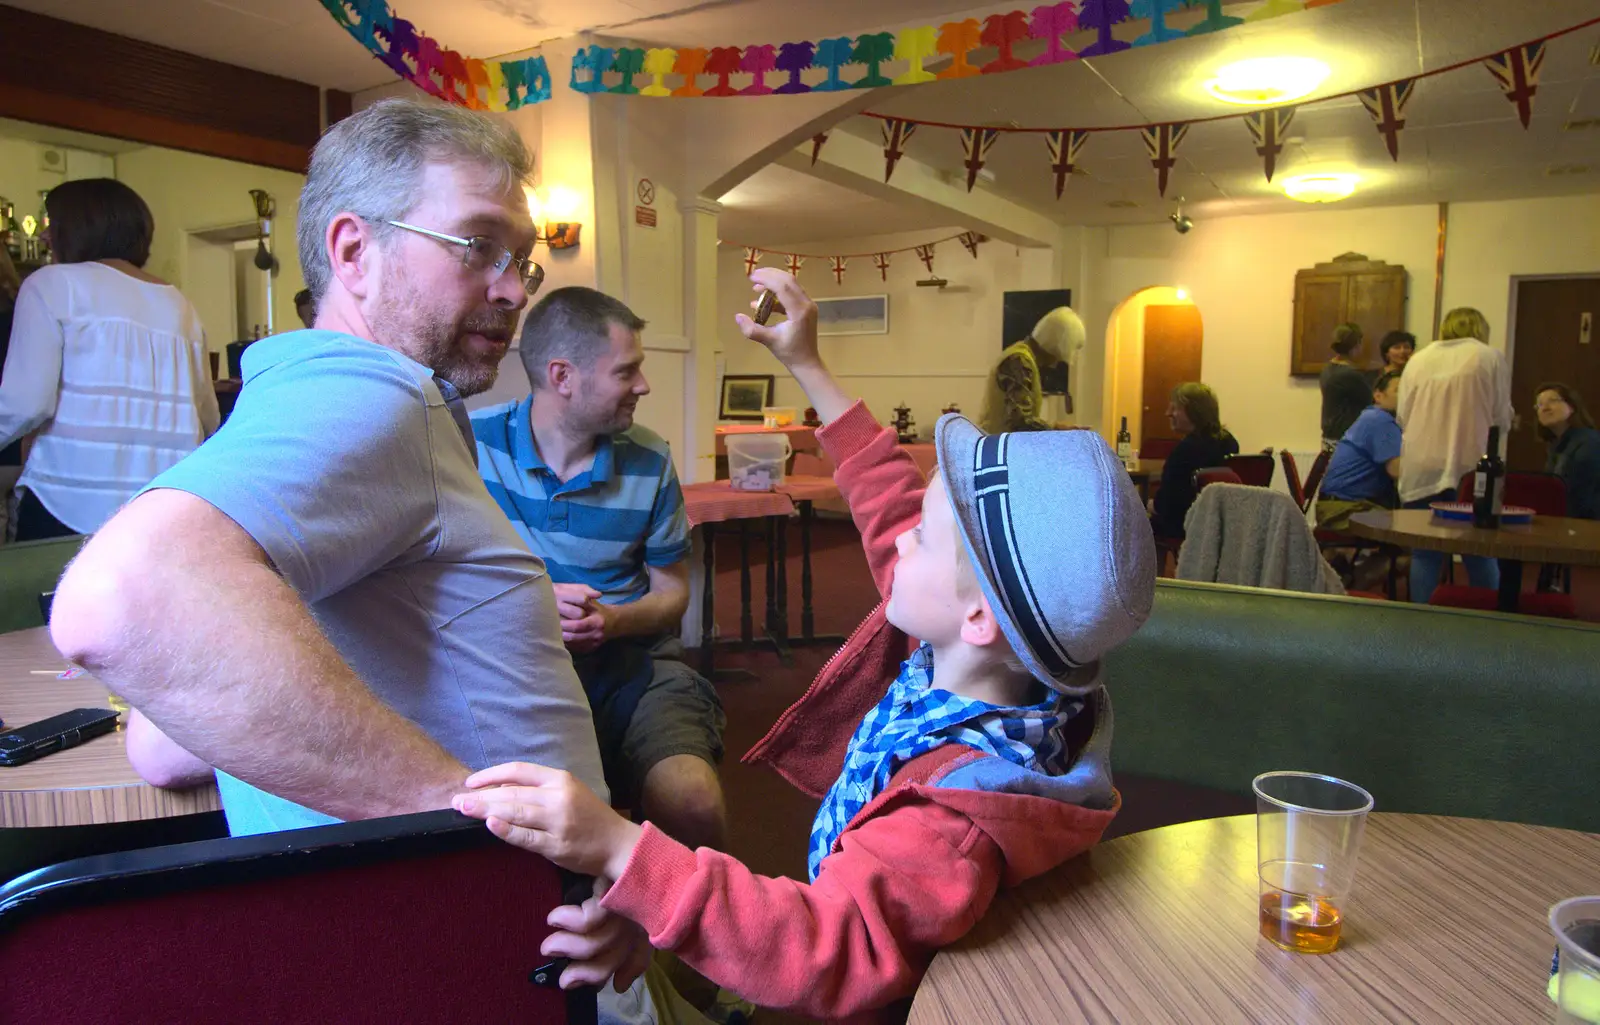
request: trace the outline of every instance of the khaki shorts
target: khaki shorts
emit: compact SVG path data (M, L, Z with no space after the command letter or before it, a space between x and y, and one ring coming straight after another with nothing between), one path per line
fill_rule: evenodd
M654 660L652 676L625 729L620 751L601 751L614 804L621 806L635 805L646 775L656 764L677 755L694 755L715 767L725 754L722 739L726 721L720 699L710 682L682 661L684 646L675 638L668 638L651 649ZM606 734L605 724L596 723L601 736Z

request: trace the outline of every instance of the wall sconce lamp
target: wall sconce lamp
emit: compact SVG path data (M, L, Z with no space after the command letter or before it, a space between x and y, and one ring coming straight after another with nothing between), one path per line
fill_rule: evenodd
M560 186L554 186L549 189L543 201L534 189L526 190L530 214L536 227L536 242L542 242L552 250L575 248L579 245L582 224L572 219L580 209L581 199L573 190Z

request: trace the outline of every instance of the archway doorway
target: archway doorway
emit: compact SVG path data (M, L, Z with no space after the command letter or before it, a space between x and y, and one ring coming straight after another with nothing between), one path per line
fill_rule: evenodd
M1203 324L1198 308L1185 290L1175 286L1152 286L1137 291L1118 304L1109 318L1106 337L1107 369L1104 400L1106 436L1114 437L1125 419L1136 450L1148 458L1162 458L1175 441L1165 416L1167 394L1180 382L1201 379Z

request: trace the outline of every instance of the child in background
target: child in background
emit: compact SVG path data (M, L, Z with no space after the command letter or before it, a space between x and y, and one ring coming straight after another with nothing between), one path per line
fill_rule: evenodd
M476 772L454 805L505 839L577 872L615 880L600 904L644 927L653 947L669 950L709 979L759 1005L830 1019L896 1020L938 949L960 938L980 919L998 890L1045 872L1095 844L1120 805L1110 777L1111 706L1099 677L1099 659L1144 623L1154 598L1155 554L1152 532L1130 479L1097 433L1074 431L985 436L959 414L942 417L936 430L939 470L927 483L889 430L845 394L817 355L815 306L790 275L763 267L750 280L777 293L789 319L772 327L738 316L741 332L770 349L798 380L825 424L816 434L834 463L883 601L746 760L762 761L822 803L810 834L809 883L758 876L724 852L687 849L649 824L630 823L565 773L520 762Z

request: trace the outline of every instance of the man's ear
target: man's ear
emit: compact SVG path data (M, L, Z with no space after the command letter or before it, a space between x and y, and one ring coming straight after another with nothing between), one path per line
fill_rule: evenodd
M550 389L564 398L570 398L574 395L577 385L577 368L570 362L563 359L551 359L546 366L546 382Z
M355 214L345 212L337 215L329 225L325 237L325 246L330 260L332 275L348 293L358 300L367 299L377 279L377 248L371 226Z
M984 648L1005 640L993 611L987 599L980 591L972 600L966 603L960 635L963 641L976 647Z

